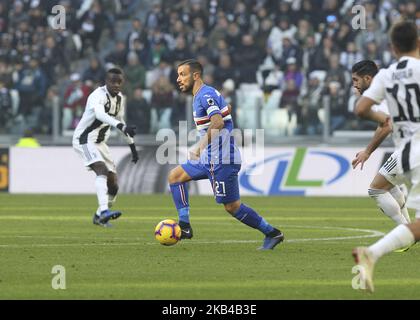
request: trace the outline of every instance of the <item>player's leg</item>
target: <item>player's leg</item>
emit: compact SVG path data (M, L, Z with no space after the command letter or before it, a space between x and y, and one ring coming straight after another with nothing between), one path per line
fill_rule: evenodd
M121 212L117 211L110 211L108 204L108 190L107 179L109 171L107 167L104 162L101 161L90 164L89 166L96 174L95 184L99 207L94 215L93 223L98 225L109 226L108 221L112 219L116 219L121 216Z
M108 199L108 208L111 208L115 202L118 191L118 183L116 171L116 167L111 155L110 151L106 143L102 142L95 145L100 154L108 170L107 177Z
M115 203L119 187L118 184L117 176L115 172L109 171L107 177L108 198L108 206L110 209L113 205Z
M284 236L282 232L278 229L274 227L270 224L260 215L252 208L244 204L239 200L232 202L228 203L224 203L225 210L229 213L239 221L250 227L258 230L262 232L265 236L263 246L258 249L262 250L267 250L272 249L278 244L284 240Z
M210 179L217 202L224 204L225 210L242 223L260 231L266 236L263 245L260 249L272 249L279 243L283 241L284 237L281 231L275 228L270 224L252 208L240 202L238 177L238 173L240 169L240 165L221 165L214 171L210 169Z
M406 219L402 214L400 205L390 192L390 190L394 190L395 186L386 179L382 174L378 173L374 178L372 182L368 191L369 196L374 199L377 205L385 215L392 219L392 220L398 224L407 223Z
M197 165L192 164L191 162L187 162L187 163L183 165L179 165L170 171L168 177L168 181L174 203L178 212L179 220L179 224L182 231L181 235L181 239L192 239L193 233L190 222L190 211L188 189L187 183L194 178L198 178L200 174L203 175L202 169Z
M390 193L400 206L401 213L405 220L405 223L410 223L411 221L409 214L408 209L406 205L406 199L404 194L401 189L398 185L396 185L388 191L390 192Z
M374 290L372 277L374 266L378 259L387 254L398 249L410 247L416 242L420 240L420 167L417 167L409 173L411 180L411 186L407 202L408 207L416 209L416 221L409 224L402 224L398 226L375 243L367 248L363 247L355 248L353 251L353 255L357 263L363 267L361 272L362 280L366 283L368 290L372 291Z
M378 173L373 180L368 191L370 197L373 198L382 212L398 224L411 222L405 204L405 198L398 186L401 182L397 173L397 162L400 157L399 152L394 152L380 169Z

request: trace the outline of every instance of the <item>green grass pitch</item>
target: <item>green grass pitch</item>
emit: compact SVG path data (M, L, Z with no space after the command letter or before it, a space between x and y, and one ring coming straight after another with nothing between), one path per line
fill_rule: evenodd
M287 240L271 252L256 251L264 237L256 230L246 227L231 217L210 197L191 197L191 220L194 231L194 239L182 241L171 247L161 246L154 238L154 227L161 219L178 218L169 195L140 196L136 195L120 195L114 208L123 211L123 216L114 222L114 228L104 228L93 225L91 219L96 206L96 196L22 195L0 194L0 299L253 299L420 299L419 244L404 253L391 253L378 262L375 272L375 294L368 294L352 288L354 262L350 251L355 246L371 244L394 227L393 223L379 211L370 198L328 198L244 197L243 201L257 210L270 222L284 231ZM66 290L52 289L52 267L59 264L65 267Z

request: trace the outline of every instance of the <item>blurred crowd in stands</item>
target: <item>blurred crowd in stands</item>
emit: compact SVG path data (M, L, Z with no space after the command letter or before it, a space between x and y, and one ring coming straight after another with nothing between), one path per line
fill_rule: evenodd
M420 29L420 3L415 0L228 0L63 0L11 0L0 2L0 134L19 133L30 127L36 133L51 134L54 108L59 110L61 131L74 129L82 115L88 95L98 86L103 85L106 69L112 65L120 66L126 73L127 120L137 125L139 133L153 133L161 127L176 127L179 120L186 120L186 96L179 93L176 84L176 65L184 59L195 58L204 64L204 82L218 88L233 105L234 117L240 118L242 105L236 93L242 88L252 88L262 94L261 111L268 101L289 120L294 119L295 125L287 134L322 134L324 105L330 107L330 130L360 130L372 128L372 124L358 121L354 118L352 111L356 97L351 87L351 66L362 59L372 59L381 67L387 67L393 60L386 32L394 21L402 17L417 21ZM66 30L56 30L51 27L52 7L59 4L66 8ZM352 24L355 14L351 8L358 3L364 7L366 16L365 29L355 29Z

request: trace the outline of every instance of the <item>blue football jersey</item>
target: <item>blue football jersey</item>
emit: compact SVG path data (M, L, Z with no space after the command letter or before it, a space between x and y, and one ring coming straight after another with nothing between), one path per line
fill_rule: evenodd
M210 124L210 118L216 114L220 114L224 121L224 128L220 131L219 136L214 138L212 142L208 147L206 152L202 152L200 160L203 164L209 164L211 163L216 165L223 164L240 164L241 162L240 153L236 145L232 132L234 127L231 115L228 106L220 92L208 85L203 85L194 96L193 101L193 114L195 123L201 137L205 135Z

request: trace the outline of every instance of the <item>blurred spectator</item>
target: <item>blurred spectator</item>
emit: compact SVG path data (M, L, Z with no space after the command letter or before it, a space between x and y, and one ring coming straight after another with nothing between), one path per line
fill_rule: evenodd
M169 57L169 53L166 47L165 43L163 39L156 39L151 45L150 55L148 61L149 61L149 65L152 69L153 68L159 65L161 61L162 60L167 59L164 61L168 61Z
M290 79L286 81L285 88L284 90L281 98L279 107L287 110L288 112L289 122L293 115L295 115L299 120L301 117L301 111L298 102L299 91L296 86L294 79Z
M168 78L164 76L160 76L157 80L152 87L152 95L151 102L152 108L156 110L157 119L158 127L161 128L166 126L170 124L170 114L174 105L175 100L174 97L174 89L173 85L169 82Z
M235 84L234 80L230 79L226 79L223 83L220 91L222 95L225 99L225 102L231 106L231 113L233 121L237 120L236 119L237 109L238 108L235 90Z
M272 28L267 40L267 45L272 48L274 57L278 60L281 58L283 50L283 38L287 36L289 39L293 39L297 30L296 26L290 25L288 16L280 16L278 19L278 23Z
M346 51L342 51L340 55L340 64L345 67L348 71L351 71L353 65L363 59L363 55L359 52L357 50L356 46L354 42L348 42L346 47Z
M316 50L313 54L311 62L312 62L312 65L309 71L316 70L328 70L330 57L336 50L334 46L333 42L331 38L328 37L323 39L321 44L317 46Z
M85 12L81 18L81 26L80 35L81 33L82 46L81 55L83 56L88 44L93 48L94 52L98 52L98 43L105 25L106 25L106 17L102 12L102 8L101 4L98 0L94 0L91 8Z
M340 26L338 31L333 38L334 43L336 44L340 51L341 49L342 51L346 49L348 43L353 41L354 39L354 33L352 33L352 31L350 27L347 23L343 22Z
M260 23L255 39L256 39L255 44L259 49L261 51L265 51L265 50L267 46L267 40L271 31L271 29L273 25L272 20L268 18L266 18Z
M24 6L22 1L14 1L14 4L12 10L9 15L9 23L10 21L9 27L11 30L15 30L20 26L22 22L28 19L28 16L24 9Z
M126 116L128 125L136 125L137 129L137 133L142 134L146 134L150 133L151 119L151 110L149 104L143 95L143 90L141 86L134 88L132 96L127 99L127 114Z
M216 25L213 30L209 33L208 40L208 44L209 48L216 48L219 41L220 40L225 40L227 36L228 24L229 26L227 19L223 16L219 16Z
M57 44L53 36L48 36L44 41L44 43L39 52L41 67L45 73L46 77L47 77L48 85L52 84L55 80L56 71L55 69L61 65L65 65L68 63L66 59L66 55Z
M63 130L74 129L77 125L82 115L86 105L87 99L91 91L91 88L82 82L79 73L75 73L70 76L71 83L67 88L64 95L63 118L62 126Z
M302 72L298 69L297 64L296 58L292 57L291 57L287 59L286 64L286 69L284 73L284 77L282 81L286 87L289 80L293 80L296 89L299 91L303 83L303 76Z
M26 129L24 132L23 137L21 137L15 146L17 147L30 148L36 148L40 147L40 143L38 141L33 135L33 131L30 129Z
M261 63L262 57L259 51L254 45L254 40L252 34L246 34L242 36L242 41L241 46L235 54L235 66L239 71L239 83L256 83L256 72L260 63Z
M147 13L145 21L145 27L152 30L155 29L163 23L164 17L160 0L153 0L152 7L152 9Z
M300 19L298 23L298 28L296 33L296 37L297 45L301 47L305 45L307 42L308 37L314 36L314 31L313 27L308 20L304 19Z
M336 81L340 84L342 88L348 88L350 84L350 76L348 72L339 62L339 57L337 53L335 53L330 56L328 69L327 74L326 82L329 82Z
M227 32L225 39L225 40L229 47L229 51L231 52L232 51L236 48L240 46L241 40L241 31L239 25L235 22L231 22L228 27ZM268 33L266 30L267 34L265 38L260 41L264 41L264 45L265 47L265 42L268 35ZM261 34L262 38L264 38L262 35L262 32Z
M182 93L178 92L175 96L174 104L172 109L171 116L170 120L171 126L175 132L179 132L179 122L182 121L186 121L187 119L186 111L187 101L187 94Z
M128 34L127 35L126 39L127 39L126 43L126 47L131 51L131 50L135 50L134 46L134 42L137 38L140 42L141 43L145 43L147 40L147 33L142 24L141 20L137 18L134 18L132 22L132 27Z
M105 69L103 68L99 59L95 56L89 60L89 65L87 68L83 73L82 80L84 81L89 80L96 84L100 85L104 85L105 78L106 72L105 74Z
M387 39L387 38L386 34L383 34L378 28L377 23L373 20L368 20L366 24L367 28L366 30L363 30L363 32L359 32L357 36L355 37L355 41L358 51L363 52L367 43L373 41L375 42L377 46L381 46L382 44L386 43Z
M176 61L182 61L191 58L192 54L187 46L184 36L178 36L176 39L176 44L175 48L171 52L169 56L170 56L170 60L171 62Z
M212 63L215 64L217 64L220 60L220 56L224 54L230 55L230 51L226 40L225 39L222 39L218 40L216 47L210 49L209 51L210 51L208 55L207 55Z
M43 108L41 110L40 116L40 120L38 125L37 132L44 134L52 134L52 129L53 117L54 109L59 110L60 99L59 97L58 90L56 86L52 86L48 89L47 94L45 99Z
M333 81L329 83L323 96L323 105L329 107L330 117L330 129L332 132L340 129L344 129L344 128L348 114L347 107L344 90L338 81Z
M39 68L39 64L38 60L34 59L30 59L29 63L26 63L20 71L19 70L18 77L16 87L19 92L20 98L19 113L26 117L31 113L38 107L42 105L43 101L46 91L46 77L43 71Z
M8 8L4 2L1 2L0 5L0 34L7 32L8 28L9 17L8 12Z
M295 59L295 63L301 66L302 62L302 53L300 47L294 44L292 39L287 36L283 37L283 50L281 58L281 63L282 63L281 67L285 69L287 62L288 59L293 58Z
M124 70L126 83L125 81L125 92L130 99L133 95L134 89L138 87L145 88L146 71L143 65L139 61L138 56L134 52L130 52L128 56L128 64Z
M221 55L220 55L218 64L214 71L214 79L216 88L221 88L223 83L228 79L233 79L234 82L236 79L235 73L236 75L235 69L232 64L230 55L226 53L225 53Z
M127 53L126 46L124 41L118 41L115 47L115 50L108 54L105 58L105 62L107 63L111 63L122 68L124 68L126 64L127 58Z
M318 113L321 108L322 104L322 98L323 86L321 80L317 75L316 72L312 72L309 77L308 85L306 89L301 91L299 98L299 103L301 106L302 112L301 110L300 129L300 133L310 135L321 134L321 124L319 118Z
M302 50L302 69L306 72L304 73L308 73L316 69L314 62L315 60L315 55L319 55L319 49L316 45L315 37L313 36L308 36Z
M13 116L13 111L12 96L10 90L7 88L5 83L0 79L0 133L4 134L5 133L6 133L9 128L8 127Z

